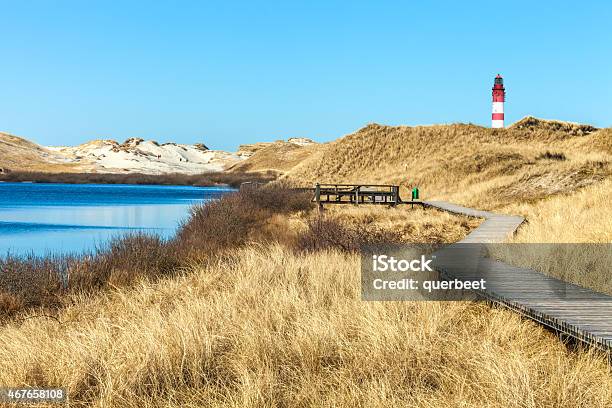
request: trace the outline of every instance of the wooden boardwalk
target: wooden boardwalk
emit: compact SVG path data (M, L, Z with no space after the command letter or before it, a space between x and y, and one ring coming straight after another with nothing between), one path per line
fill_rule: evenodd
M425 205L458 214L484 218L483 223L463 240L438 252L438 261L435 266L445 277L462 279L485 277L488 283L484 296L490 300L522 314L558 332L609 352L612 351L612 297L550 277L530 269L516 267L484 257L477 253L467 255L466 251L478 251L478 245L472 244L501 243L515 232L524 220L523 217L503 215L467 208L441 201L424 201Z

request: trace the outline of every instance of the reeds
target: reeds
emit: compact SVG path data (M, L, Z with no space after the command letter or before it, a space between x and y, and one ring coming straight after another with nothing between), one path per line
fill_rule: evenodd
M606 357L594 352L568 348L551 333L512 312L470 302L363 302L360 296L359 255L336 250L297 253L279 244L248 244L207 265L189 267L186 274L153 282L144 281L131 288L119 288L88 299L80 299L57 315L58 321L43 316L5 324L0 329L0 384L15 386L61 386L67 389L72 407L303 407L318 406L351 407L390 407L405 406L429 408L463 406L486 407L609 407L612 403L612 378Z
M117 174L111 173L60 173L17 171L0 172L0 181L13 182L65 183L70 184L87 184L91 183L108 184L140 184L205 186L226 185L237 187L243 182L250 181L267 182L276 179L277 175L274 171L260 172L215 172L192 175L179 173L161 174L157 175L136 173Z

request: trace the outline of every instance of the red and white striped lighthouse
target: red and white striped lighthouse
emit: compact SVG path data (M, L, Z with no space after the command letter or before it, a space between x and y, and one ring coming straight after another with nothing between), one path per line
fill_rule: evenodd
M498 74L495 78L494 83L492 90L493 103L492 104L492 128L504 128L504 112L505 90L502 76Z

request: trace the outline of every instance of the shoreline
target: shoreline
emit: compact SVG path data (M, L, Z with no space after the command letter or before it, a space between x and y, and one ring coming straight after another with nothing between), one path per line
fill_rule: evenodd
M213 187L226 186L235 188L245 181L268 182L275 180L279 174L273 171L261 172L210 172L199 174L169 173L163 174L127 173L59 173L16 171L0 174L0 182L29 183L70 184L98 184L155 185L169 185L203 187Z

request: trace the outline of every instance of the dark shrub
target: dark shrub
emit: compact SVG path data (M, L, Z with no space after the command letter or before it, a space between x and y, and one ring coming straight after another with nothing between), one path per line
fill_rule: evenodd
M51 257L41 258L32 256L23 258L9 257L0 259L0 316L5 317L16 312L21 308L44 307L56 308L62 304L59 295L66 289L66 282L67 270L77 263L77 259L70 257Z
M90 288L102 287L109 283L116 286L129 284L142 277L153 278L171 274L180 264L170 243L157 236L140 233L121 236L111 241L105 249L100 250L96 256L83 259L76 269L71 270L69 286L74 289L86 290Z
M150 236L143 234L135 234L116 238L96 254L77 257L64 256L48 257L30 257L22 258L10 257L0 260L0 315L7 316L24 307L33 307L56 308L62 305L62 294L69 292L90 292L102 289L109 285L118 286L129 284L140 278L155 278L174 273L180 264L169 243L156 236Z
M256 188L225 195L221 199L193 207L191 215L187 222L182 225L176 237L176 245L190 255L198 255L203 256L214 253L220 249L242 245L249 240L251 231L260 226L270 217L274 214L295 212L311 208L310 195L294 191L269 187Z
M546 152L541 154L536 157L536 159L540 159L553 160L562 161L566 160L566 156L562 153L555 153L547 151Z
M358 252L366 246L371 246L401 242L401 238L399 234L371 226L357 226L344 224L324 216L320 216L308 222L308 230L300 235L298 241L298 249L305 251L317 251L329 249L338 249L349 252Z

